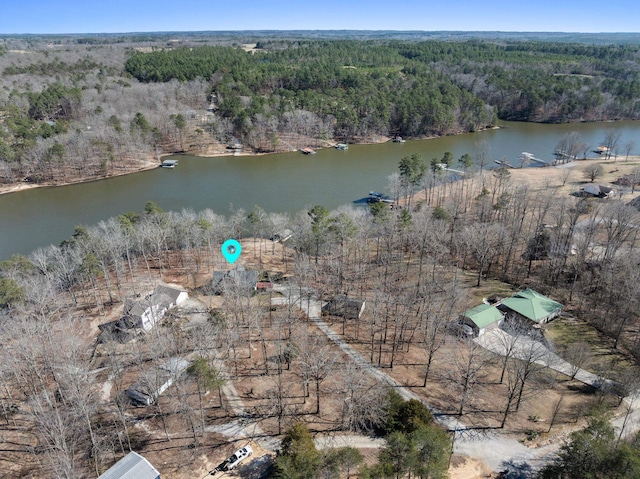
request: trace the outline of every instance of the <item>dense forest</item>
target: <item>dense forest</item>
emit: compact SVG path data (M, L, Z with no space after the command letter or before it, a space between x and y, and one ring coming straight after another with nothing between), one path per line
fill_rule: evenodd
M278 100L323 115L335 115L337 130L350 138L361 133L358 126L370 124L381 133L397 132L404 135L413 136L468 131L491 124L493 119L487 115L486 107L496 108L500 118L528 121L581 121L637 117L638 71L639 48L630 46L609 47L568 44L463 42L380 43L348 42L264 42L258 43L258 49L250 57L236 50L207 47L166 51L134 55L126 63L126 70L142 81L190 80L199 77L206 78L227 68L227 73L214 88L221 96L221 114L238 121L239 112L224 102L240 103L237 99L231 100L230 95L250 98L248 117L265 112L260 106L260 99L275 98L276 103L267 103L268 109L277 112L282 108ZM355 119L355 131L347 130Z
M133 171L156 164L161 154L185 151L197 154L221 154L229 144L242 144L246 152L288 151L305 146L324 146L337 142L370 142L396 135L414 138L473 131L495 125L497 119L543 122L561 122L638 119L640 90L639 66L640 48L635 43L598 44L459 37L449 41L436 37L428 40L398 39L381 35L366 39L321 38L307 39L293 34L286 40L268 34L236 38L203 34L162 36L7 37L0 40L0 183L25 181L57 184ZM247 41L244 49L237 42Z

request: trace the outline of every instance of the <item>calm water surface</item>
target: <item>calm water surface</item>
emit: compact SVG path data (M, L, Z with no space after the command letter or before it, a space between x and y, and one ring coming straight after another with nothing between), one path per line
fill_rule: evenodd
M436 139L374 145L351 145L347 151L328 149L309 156L296 152L255 157L229 157L207 158L180 156L176 169L159 169L94 182L55 188L41 188L0 196L0 259L5 259L14 253L27 254L38 247L59 243L70 236L77 224L90 225L128 211L141 211L147 201L153 201L166 210L189 208L197 211L208 208L227 215L233 208L251 209L256 204L270 212L295 212L318 203L331 209L363 197L371 190L385 191L388 175L396 171L399 159L417 152L427 161L450 150L456 159L466 152L472 155L476 141L485 140L489 146L488 160L505 159L517 164L520 152L527 151L542 159L550 160L556 145L565 133L579 132L584 142L594 147L603 143L606 131L614 127L620 134L620 149L631 140L637 144L631 152L640 153L640 122L622 122L569 125L543 125L519 123L503 123L503 129Z

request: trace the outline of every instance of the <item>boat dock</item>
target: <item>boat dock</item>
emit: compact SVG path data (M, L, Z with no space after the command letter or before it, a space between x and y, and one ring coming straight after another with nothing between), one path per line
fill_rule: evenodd
M520 156L520 159L523 164L526 161L534 162L547 166L549 165L549 162L536 158L532 153L526 152L522 152Z
M505 160L494 160L495 163L501 166L512 169L515 169L515 167Z
M161 165L161 167L166 168L175 168L178 163L178 160L164 160Z
M445 163L439 163L435 166L437 166L437 171L442 171L451 172L462 176L465 175L465 171L458 170L451 168Z

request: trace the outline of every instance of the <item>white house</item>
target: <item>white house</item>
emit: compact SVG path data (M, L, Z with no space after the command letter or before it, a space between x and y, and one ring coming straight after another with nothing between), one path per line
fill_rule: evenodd
M158 285L155 289L154 294L162 295L163 294L168 296L171 300L170 308L174 306L178 306L184 302L188 297L188 292L184 289L177 286L169 285Z
M155 288L154 292L146 296L143 300L129 301L125 304L124 314L129 317L136 326L146 331L151 330L157 322L161 320L168 309L181 304L189 297L187 291L179 287L167 285L160 285Z

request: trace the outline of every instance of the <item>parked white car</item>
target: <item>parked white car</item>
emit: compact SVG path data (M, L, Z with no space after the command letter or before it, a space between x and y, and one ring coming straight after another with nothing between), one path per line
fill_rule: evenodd
M229 471L233 469L248 457L252 455L254 450L248 445L238 450L232 455L224 462L223 470Z

